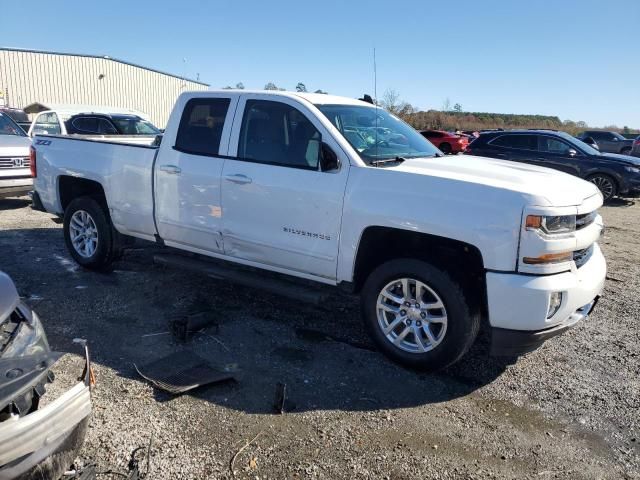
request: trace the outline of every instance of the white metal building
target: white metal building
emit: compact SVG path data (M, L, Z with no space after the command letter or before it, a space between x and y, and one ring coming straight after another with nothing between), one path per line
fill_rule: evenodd
M146 113L151 121L161 128L165 126L177 96L185 90L208 90L208 84L188 79L106 56L86 55L7 48L0 48L0 104L21 109L35 103L45 106L55 104L75 104L108 106L139 110Z

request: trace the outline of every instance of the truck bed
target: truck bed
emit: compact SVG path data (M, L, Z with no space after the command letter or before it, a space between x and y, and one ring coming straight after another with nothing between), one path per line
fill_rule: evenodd
M36 150L38 175L34 181L45 209L61 214L64 212L62 193L58 196L58 184L62 185L66 176L96 181L103 186L112 221L116 229L122 233L153 240L156 232L153 211L153 165L157 151L157 147L146 145L125 143L72 136L39 135L34 137L33 144Z

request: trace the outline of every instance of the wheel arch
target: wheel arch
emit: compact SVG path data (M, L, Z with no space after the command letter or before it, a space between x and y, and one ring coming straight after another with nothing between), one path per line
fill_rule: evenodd
M61 208L64 213L69 204L76 198L84 196L89 196L96 199L108 214L108 210L105 191L102 185L98 182L94 180L84 178L80 178L67 175L62 175L58 177L58 195Z
M356 253L353 270L353 288L356 293L360 291L366 279L376 267L390 260L400 258L414 258L425 261L450 274L463 288L475 306L481 310L483 314L487 312L486 281L484 263L482 254L478 248L466 242L440 236L390 227L376 226L369 226L362 232Z

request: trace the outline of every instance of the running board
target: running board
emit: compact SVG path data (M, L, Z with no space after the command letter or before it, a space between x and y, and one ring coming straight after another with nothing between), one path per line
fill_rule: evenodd
M154 254L154 263L164 266L168 266L203 274L216 280L226 280L232 283L268 292L273 294L316 305L321 304L329 297L329 287L319 284L317 288L307 287L282 278L284 275L246 267L238 267L199 256L190 257L183 254Z

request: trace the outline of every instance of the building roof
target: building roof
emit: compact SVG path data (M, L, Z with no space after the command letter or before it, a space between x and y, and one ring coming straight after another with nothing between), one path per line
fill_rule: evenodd
M20 48L0 47L0 50L16 52L31 53L55 55L80 57L100 59L108 60L139 68L164 75L199 84L207 87L211 86L209 84L181 76L162 71L119 59L104 55L81 54L79 53L64 52L50 51Z

